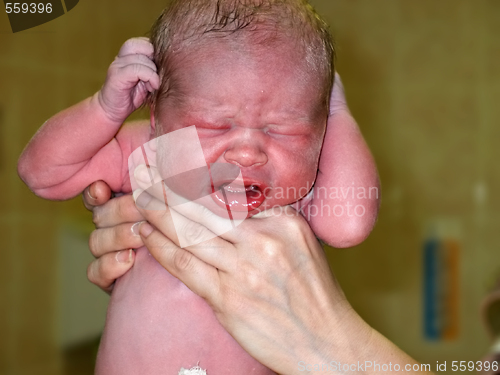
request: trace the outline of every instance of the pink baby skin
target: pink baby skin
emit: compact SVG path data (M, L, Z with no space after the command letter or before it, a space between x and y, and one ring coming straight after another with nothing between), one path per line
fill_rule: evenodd
M240 168L246 185L256 185L267 188L264 201L252 210L253 214L264 208L287 205L296 201L298 197L285 197L274 194L277 188L293 187L297 191L306 191L314 183L327 117L326 105L322 100L320 79L309 70L304 58L291 44L272 45L272 48L252 47L245 51L228 54L231 41L217 41L204 46L195 53L188 51L182 59L184 65L178 74L184 97L181 103L173 97L161 101L158 119L152 115L151 122L161 127L161 134L195 125L207 163L232 163ZM116 282L112 296L97 364L97 374L177 374L181 367L189 368L198 365L210 374L270 374L274 373L251 358L219 324L209 306L157 263L142 247L137 252L134 268Z
M245 187L255 187L266 195L250 205L250 216L264 209L292 204L299 210L304 202L294 203L303 196L282 194L287 191L307 193L311 186L378 186L377 173L368 149L347 109L337 112L336 126L327 128L328 110L324 100L324 77L311 69L304 52L293 41L282 39L266 45L242 44L229 39L213 39L195 49L187 49L178 56L177 80L182 96L169 96L156 103L158 109L151 114L151 131L143 126L125 127L120 130L102 126L107 121L96 108L95 99L85 101L51 119L32 140L21 157L19 167L21 177L38 195L51 199L66 199L80 192L93 181L102 179L116 191L131 193L126 160L133 150L156 136L195 125L207 164L224 163L237 165L241 170ZM200 366L210 375L239 374L275 374L246 353L218 322L210 306L169 273L143 247L136 250L136 260L132 269L117 281L112 294L96 366L96 375L158 374L177 375L180 369ZM338 217L334 216L309 218L309 222L316 235L333 246L342 247L352 246L364 240L371 230L377 214L378 200L363 202L367 213L362 217ZM339 200L333 202L323 197L324 204L342 204Z

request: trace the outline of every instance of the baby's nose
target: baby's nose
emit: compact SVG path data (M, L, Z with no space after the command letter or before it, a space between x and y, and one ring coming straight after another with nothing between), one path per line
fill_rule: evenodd
M268 160L266 153L258 146L254 144L247 142L243 142L234 145L230 147L225 151L224 156L226 161L237 165L241 167L248 167L265 165Z

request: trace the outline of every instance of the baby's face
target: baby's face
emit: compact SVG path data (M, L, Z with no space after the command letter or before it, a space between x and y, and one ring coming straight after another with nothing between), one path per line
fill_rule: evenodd
M316 177L319 156L326 124L327 112L322 95L324 84L317 75L309 72L303 56L291 46L284 44L275 48L261 49L249 52L230 50L230 44L218 42L197 50L197 54L190 53L179 67L178 79L184 93L180 101L166 98L159 105L157 124L165 134L195 124L207 164L216 163L232 163L241 169L245 187L244 193L235 183L233 188L227 185L230 181L212 181L215 192L223 187L234 192L231 210L248 210L252 214L277 205L281 206L293 203L305 195L312 186Z

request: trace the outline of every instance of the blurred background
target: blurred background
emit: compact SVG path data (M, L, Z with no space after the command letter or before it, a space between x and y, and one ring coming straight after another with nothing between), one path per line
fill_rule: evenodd
M451 374L451 361L479 360L487 353L492 342L481 320L481 303L500 276L500 194L499 160L500 118L500 0L316 0L312 2L331 25L337 44L337 67L343 79L349 104L375 157L382 181L382 205L376 229L362 246L347 250L326 249L333 269L354 309L371 325L419 361L434 365L446 361ZM82 0L70 13L43 25L13 34L5 11L0 11L0 234L2 241L0 268L0 375L92 374L94 356L105 316L108 296L86 281L86 267L92 258L86 245L92 227L91 216L84 208L79 197L67 202L48 202L34 196L16 175L16 161L25 145L43 122L59 111L95 93L103 83L108 67L125 39L145 34L164 6L164 1ZM148 118L145 111L133 116Z

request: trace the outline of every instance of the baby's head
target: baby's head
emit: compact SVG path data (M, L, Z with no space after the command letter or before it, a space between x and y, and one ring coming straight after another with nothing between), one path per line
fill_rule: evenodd
M162 85L151 97L151 119L157 136L195 124L207 163L231 163L240 167L247 190L245 194L251 210L292 203L306 194L314 182L328 114L329 100L334 74L333 59L334 51L328 28L305 0L173 0L153 26L151 38L155 51L155 60Z

